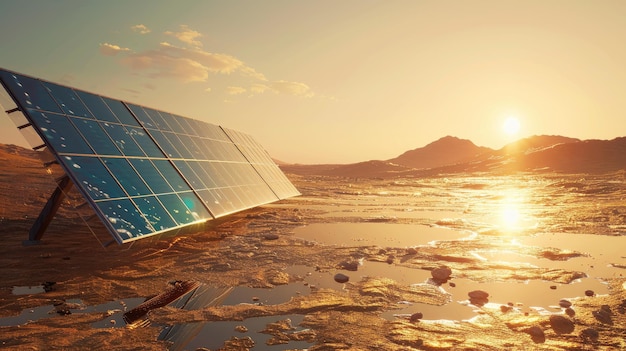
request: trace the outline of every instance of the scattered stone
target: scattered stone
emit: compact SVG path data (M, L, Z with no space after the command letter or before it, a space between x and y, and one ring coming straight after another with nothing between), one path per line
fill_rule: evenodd
M212 266L211 266L210 270L214 271L223 272L227 271L231 269L231 265L228 263L219 263Z
M570 317L574 317L576 313L575 312L571 307L569 307L565 309L565 313Z
M341 273L337 273L334 277L334 280L339 283L345 283L349 281L349 277Z
M511 306L507 305L502 305L501 304L500 309L502 313L506 313L512 310L513 308Z
M259 297L255 296L253 296L252 299L254 302L257 302L261 299Z
M423 318L423 313L419 312L416 312L410 316L410 322L414 323L419 321L419 320Z
M431 275L434 281L440 284L446 282L450 277L452 273L452 271L449 267L445 266L441 266L441 267L436 268L431 271Z
M469 298L470 301L473 305L481 307L487 303L488 303L488 299L489 295L487 292L480 290L475 290L468 293Z
M342 261L339 265L340 268L349 271L357 271L359 266L360 265L358 261L344 261L343 263Z
M387 263L389 264L393 264L395 259L395 256L393 255L389 255L386 260Z
M530 335L532 340L536 343L544 343L545 341L545 334L542 328L538 326L533 326L524 331Z
M597 341L599 337L599 332L596 330L592 328L588 328L581 331L580 336L584 341Z
M279 239L279 236L277 234L271 233L267 233L263 235L263 238L266 240L275 240Z
M239 325L235 327L235 331L242 333L244 333L248 331L248 328L247 327L242 325Z
M50 292L56 290L55 286L56 284L56 282L52 282L48 281L42 284L42 286L44 290L44 292Z
M456 288L456 284L452 282L451 283L450 281L449 286L454 288L455 286Z
M609 306L607 305L602 305L600 309L597 311L593 311L592 313L595 318L602 323L612 325L613 323L612 318L612 314L613 314Z
M565 299L563 299L559 301L559 306L562 308L569 308L572 304L571 302Z
M550 289L555 290L557 289L557 286L553 285L552 286L551 284Z
M116 325L116 320L114 319L112 319L108 322L112 325Z
M595 292L592 290L586 290L585 293L586 296L591 297L595 295Z
M406 250L407 255L414 255L418 253L417 249L412 247L411 247Z
M549 318L550 324L553 330L558 334L568 334L574 332L574 323L570 319L560 315L551 315Z

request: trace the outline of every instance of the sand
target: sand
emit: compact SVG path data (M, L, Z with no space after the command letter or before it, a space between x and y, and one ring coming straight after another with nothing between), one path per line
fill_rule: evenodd
M479 313L471 320L448 320L385 318L381 315L398 308L398 302L444 305L454 303L446 292L453 289L449 283L465 279L478 282L540 280L560 287L584 276L586 269L544 268L517 262L502 263L480 260L467 253L478 250L504 250L511 247L496 227L449 219L433 220L427 216L408 215L418 207L434 212L446 211L468 216L485 210L479 192L507 180L482 174L469 177L395 180L376 180L288 175L304 195L226 217L194 232L137 241L131 245L102 247L82 220L77 219L71 208L62 208L39 246L22 246L31 225L54 185L31 155L2 153L0 245L0 317L16 316L36 307L77 300L86 307L129 298L147 298L162 293L175 281L190 281L216 288L249 287L269 289L299 283L303 292L277 304L260 304L250 300L240 304L209 306L194 310L181 310L171 306L155 309L148 314L149 325L142 327L93 328L92 323L108 319L111 312L58 314L22 325L0 327L0 348L10 350L167 350L169 343L156 339L164 326L209 321L239 321L262 316L304 315L297 332L284 323L267 326L266 332L273 335L273 343L307 341L309 350L576 350L583 349L614 350L626 349L626 293L622 274L606 279L609 294L577 297L572 308L573 316L559 309L552 311L573 324L573 330L555 324L550 316L520 308L505 309L503 305L476 307ZM582 232L598 235L622 235L626 211L621 202L626 191L616 174L581 180L581 175L520 175L515 182L540 181L545 192L524 210L542 219L540 225L523 228L523 236L539 231ZM452 240L418 247L365 245L327 245L294 236L295 229L306 224L336 222L442 225L453 230L472 230L479 234L472 240ZM364 266L384 262L390 271L401 268L428 272L444 265L452 270L450 282L406 284L381 275L356 279L357 273L340 269L345 263L358 261ZM307 266L316 272L331 276L340 271L352 278L339 288L317 287L307 283L307 276L287 273L289 266ZM518 253L556 264L582 257L583 252L521 245ZM271 349L242 337L234 330L231 335L215 335L223 341L221 350ZM52 292L13 295L13 287L38 286L45 282L55 282ZM454 197L433 197L446 183Z

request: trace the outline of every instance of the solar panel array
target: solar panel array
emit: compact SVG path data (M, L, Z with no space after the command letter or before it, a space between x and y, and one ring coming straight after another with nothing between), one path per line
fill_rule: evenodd
M299 195L298 191L286 177L259 143L244 133L162 111L94 94L0 69L0 79L6 90L48 147L52 150L57 160L94 209L119 244L212 219L260 205Z

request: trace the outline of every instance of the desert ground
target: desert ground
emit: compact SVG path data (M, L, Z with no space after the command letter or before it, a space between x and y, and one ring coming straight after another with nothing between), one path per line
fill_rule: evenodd
M287 174L303 195L236 214L184 233L140 240L130 245L102 246L97 227L95 235L70 205L62 207L39 245L23 246L30 227L56 185L32 154L10 149L0 153L0 273L0 349L12 350L157 350L177 349L268 350L626 350L626 238L625 174L581 175L515 173L510 175L475 174L396 179L367 179ZM229 301L223 298L194 308L181 309L175 303L151 309L139 324L128 324L112 319L129 308L124 301L147 300L189 282L221 292L250 290L252 295L239 294ZM183 337L189 344L177 344L159 337L164 329L187 325L203 326L199 334ZM558 294L542 309L533 308L522 294L510 299L507 295L528 286L538 295ZM611 240L613 248L586 250L575 243L578 234L592 235L601 243ZM388 228L387 241L350 231L355 224ZM571 239L547 246L532 240L551 234ZM262 320L265 325L251 336L244 333L246 320ZM505 223L497 214L510 203L515 204L514 218ZM439 240L420 242L420 235L440 230L443 234ZM394 233L400 226L413 232L397 240ZM47 307L45 315L29 321L28 314ZM347 231L329 232L323 227L344 224ZM470 313L470 318L455 319L455 309ZM230 322L236 327L218 332L218 327ZM91 311L88 306L117 306ZM256 334L268 335L267 341L260 341ZM471 285L471 293L456 293ZM321 229L303 234L302 228ZM45 286L44 291L27 289Z

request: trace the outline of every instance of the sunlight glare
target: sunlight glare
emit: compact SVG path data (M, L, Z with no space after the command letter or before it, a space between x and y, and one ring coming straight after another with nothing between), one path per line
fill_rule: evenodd
M509 116L504 122L503 127L503 131L508 135L514 135L518 133L521 127L521 125L519 119L513 116Z

